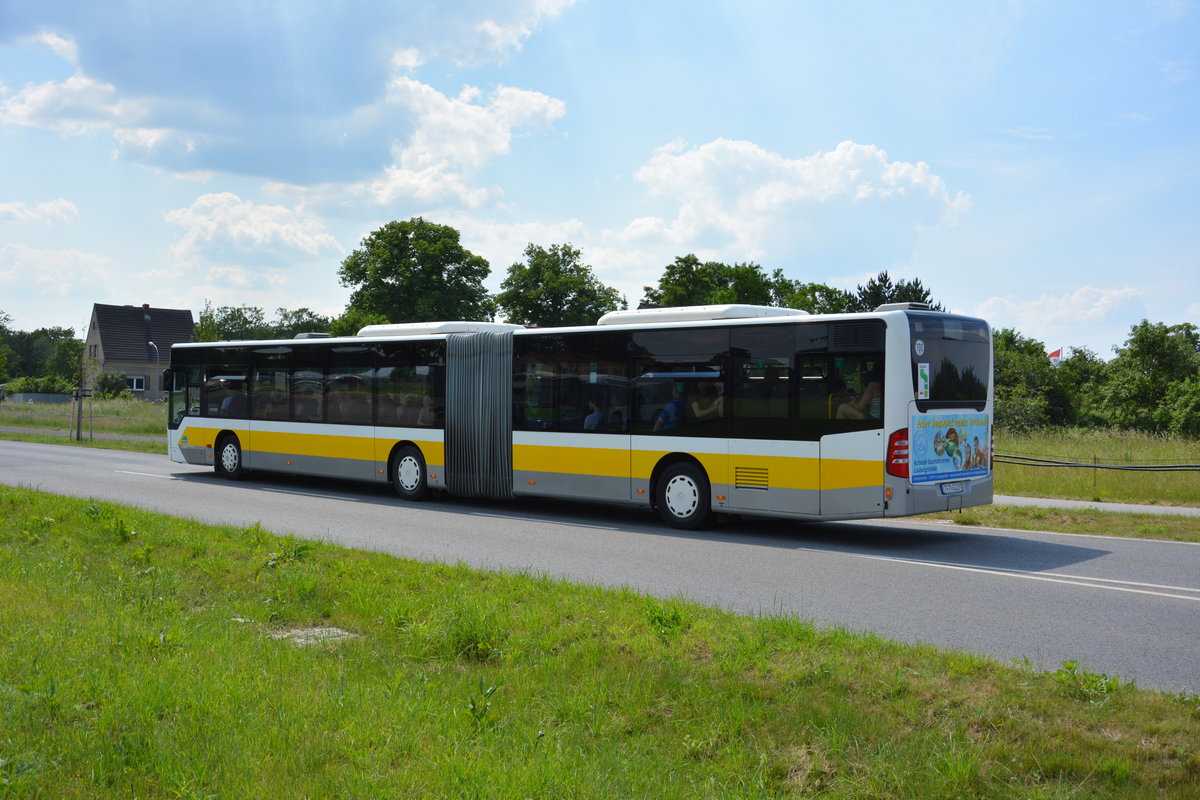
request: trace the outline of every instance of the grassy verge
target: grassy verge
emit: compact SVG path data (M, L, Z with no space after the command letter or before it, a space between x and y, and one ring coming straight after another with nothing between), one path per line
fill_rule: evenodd
M740 617L686 603L520 575L420 563L269 535L258 528L211 527L125 508L0 487L0 795L38 797L656 797L1000 798L1005 797L1195 797L1200 790L1200 702L1195 698L1143 691L1072 664L1052 673L771 617ZM304 645L282 635L313 627L339 628L354 637Z
M167 455L167 447L165 441L148 442L104 439L77 441L61 433L47 433L43 434L0 431L0 440L20 441L38 443L99 448Z
M1193 506L1200 506L1200 472L1139 472L995 464L996 493L1081 500ZM1128 465L1151 463L1200 463L1200 441L1125 431L1097 431L1066 429L1040 431L1024 434L996 431L995 452L1055 459Z
M1083 510L1004 506L973 507L962 511L928 515L917 519L940 519L963 525L1037 531L1044 531L1191 542L1200 542L1200 518L1192 517Z
M83 411L83 427L86 435L87 431L142 435L162 435L166 428L166 407L161 404L132 399L85 400ZM0 426L36 428L66 432L74 430L76 419L74 406L70 404L17 403L3 400L0 404Z

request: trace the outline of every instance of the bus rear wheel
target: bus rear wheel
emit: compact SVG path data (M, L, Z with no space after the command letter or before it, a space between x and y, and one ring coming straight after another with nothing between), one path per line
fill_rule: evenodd
M427 479L426 464L420 451L416 446L407 445L398 450L393 460L392 475L392 483L396 492L401 498L411 501L418 501L426 499L430 492Z
M656 488L656 506L661 519L671 527L688 530L695 530L705 527L712 519L709 482L702 469L691 463L678 463L667 468L659 479Z
M215 472L222 477L231 480L240 480L244 475L242 452L238 438L233 434L226 434L217 443L214 465Z

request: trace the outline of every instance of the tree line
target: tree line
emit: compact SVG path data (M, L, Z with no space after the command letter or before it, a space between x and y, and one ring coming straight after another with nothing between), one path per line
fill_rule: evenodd
M541 327L593 324L603 314L627 307L627 300L616 289L601 282L572 244L527 245L523 260L510 265L497 295L490 294L483 284L491 272L489 263L463 246L457 229L418 218L389 222L364 238L338 267L338 280L352 292L343 313L330 318L307 308L278 308L271 319L261 307L204 305L195 333L196 341L279 339L310 331L352 336L365 325L446 320L490 321L498 316L517 324ZM997 427L1020 430L1052 426L1111 427L1200 436L1200 331L1192 323L1172 326L1144 321L1132 327L1128 341L1107 364L1087 348L1075 348L1055 367L1047 357L1045 345L1010 328L994 331ZM862 312L890 302L922 302L939 311L943 308L919 279L895 280L884 270L852 291L786 277L781 269L768 270L753 262L727 264L687 254L666 265L655 286L644 286L640 307L722 304L752 304L802 309L814 313ZM25 375L70 387L79 384L83 345L69 328L44 328L29 333L10 329L11 318L0 311L0 381Z
M1116 348L1116 357L1106 363L1086 347L1076 347L1055 366L1047 356L1045 344L1008 328L994 331L995 371L995 416L997 426L1021 431L1046 427L1105 427L1200 437L1200 329L1190 322L1171 326L1144 320L1133 326L1123 346Z

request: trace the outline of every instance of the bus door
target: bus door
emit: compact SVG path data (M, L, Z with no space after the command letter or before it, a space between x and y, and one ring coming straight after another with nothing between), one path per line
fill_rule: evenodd
M820 512L820 446L818 441L799 441L794 434L799 398L805 388L801 373L792 360L790 342L775 346L771 330L735 332L735 357L729 383L732 396L730 426L727 500L716 507L739 511L815 515ZM751 333L763 341L749 340Z

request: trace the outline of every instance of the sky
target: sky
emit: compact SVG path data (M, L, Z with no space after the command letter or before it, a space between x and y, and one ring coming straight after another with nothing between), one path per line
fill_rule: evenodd
M65 325L83 334L94 302L202 310L205 304L342 312L350 294L336 276L341 260L385 222L420 217L459 229L465 247L490 261L492 292L529 245L573 244L602 281L619 289L633 306L678 255L782 269L787 277L851 290L885 268L895 278L919 278L949 310L976 315L1055 347L1085 347L1108 359L1139 321L1200 324L1200 7L1193 1L761 2L754 0L474 0L309 3L260 0L0 0L0 306L18 330Z

